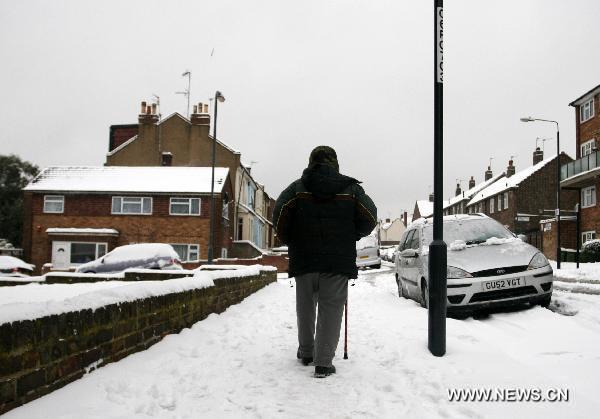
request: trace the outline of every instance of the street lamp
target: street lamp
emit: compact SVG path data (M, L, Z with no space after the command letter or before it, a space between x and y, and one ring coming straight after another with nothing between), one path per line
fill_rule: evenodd
M213 264L213 245L214 237L215 215L214 189L215 167L216 146L217 136L217 118L218 102L225 102L225 98L220 91L216 91L214 101L214 110L213 133L212 156L211 196L210 225L210 231L208 249L208 264Z
M560 169L561 171L560 162L560 136L559 125L558 121L535 118L530 116L520 118L520 122L534 122L536 121L552 123L556 124L557 153L556 172L556 205L555 214L557 221L557 238L556 253L557 269L561 269L561 248L560 241L561 243L560 222Z

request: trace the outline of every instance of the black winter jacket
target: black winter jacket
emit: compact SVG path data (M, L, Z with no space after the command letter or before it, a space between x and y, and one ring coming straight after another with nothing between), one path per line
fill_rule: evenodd
M339 173L333 168L326 165L316 164L305 169L301 178L290 185L282 192L275 204L273 221L279 240L288 245L289 259L289 277L312 272L322 272L343 274L356 279L358 271L356 264L356 241L367 235L375 228L377 221L377 210L372 200L367 196L357 180Z

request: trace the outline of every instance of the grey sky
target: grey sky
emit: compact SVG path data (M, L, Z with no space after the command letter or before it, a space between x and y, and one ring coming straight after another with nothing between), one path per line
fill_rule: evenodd
M206 101L218 88L228 99L219 109L219 138L242 152L245 163L255 159L254 174L274 197L305 168L310 150L321 143L337 149L342 172L360 178L380 209L380 217L398 216L402 208L412 211L415 199L426 198L432 181L432 13L433 1L338 1L306 0L293 2L277 0L251 1L14 1L0 0L0 154L14 153L41 166L104 163L110 124L137 122L138 102L160 94L163 114L185 113L185 99L173 93L187 86L181 72L192 70L192 102ZM600 83L600 28L597 23L600 7L598 0L508 0L489 2L474 0L445 1L445 198L453 194L456 178L481 180L490 155L494 172L504 171L510 155L516 155L517 170L530 165L536 137L553 137L545 144L547 156L555 150L553 125L519 123L519 116L531 115L560 121L562 149L574 156L574 113L567 103Z

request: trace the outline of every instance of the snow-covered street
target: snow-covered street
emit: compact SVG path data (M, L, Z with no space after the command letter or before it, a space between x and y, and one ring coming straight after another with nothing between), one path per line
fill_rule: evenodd
M448 320L448 354L437 359L427 352L427 311L412 301L398 298L393 276L388 267L377 271L364 271L349 292L349 360L342 360L342 340L334 362L339 373L324 379L313 379L313 367L303 367L296 358L295 290L288 279L281 279L219 315L213 315L176 335L171 335L149 349L97 370L53 393L7 413L5 418L131 418L316 417L408 417L412 418L459 417L590 417L600 406L596 395L600 377L600 296L555 291L551 311L540 307L522 311L494 314L482 319ZM448 402L447 388L550 388L569 389L569 402Z

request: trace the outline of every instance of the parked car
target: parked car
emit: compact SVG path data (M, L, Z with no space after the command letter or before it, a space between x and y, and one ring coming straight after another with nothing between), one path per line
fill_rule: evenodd
M447 259L447 309L449 315L465 315L481 309L522 304L538 304L547 307L551 299L553 284L553 271L546 258L538 249L524 242L496 221L482 214L444 216L444 241L448 244ZM424 307L428 307L428 247L432 239L432 221L428 219L414 224L404 234L401 240L395 262L396 278L399 296L412 299L421 303Z
M29 264L18 258L11 256L6 255L2 255L0 258L0 277L17 277L30 276L35 268L35 265Z
M157 269L182 269L181 262L178 255L171 245L159 243L143 243L121 246L116 248L98 259L80 265L76 268L76 272L87 273L111 273L120 272L130 268Z
M360 239L356 244L357 255L356 264L358 268L362 268L369 267L377 269L381 268L381 261L378 241L376 236L369 235Z

